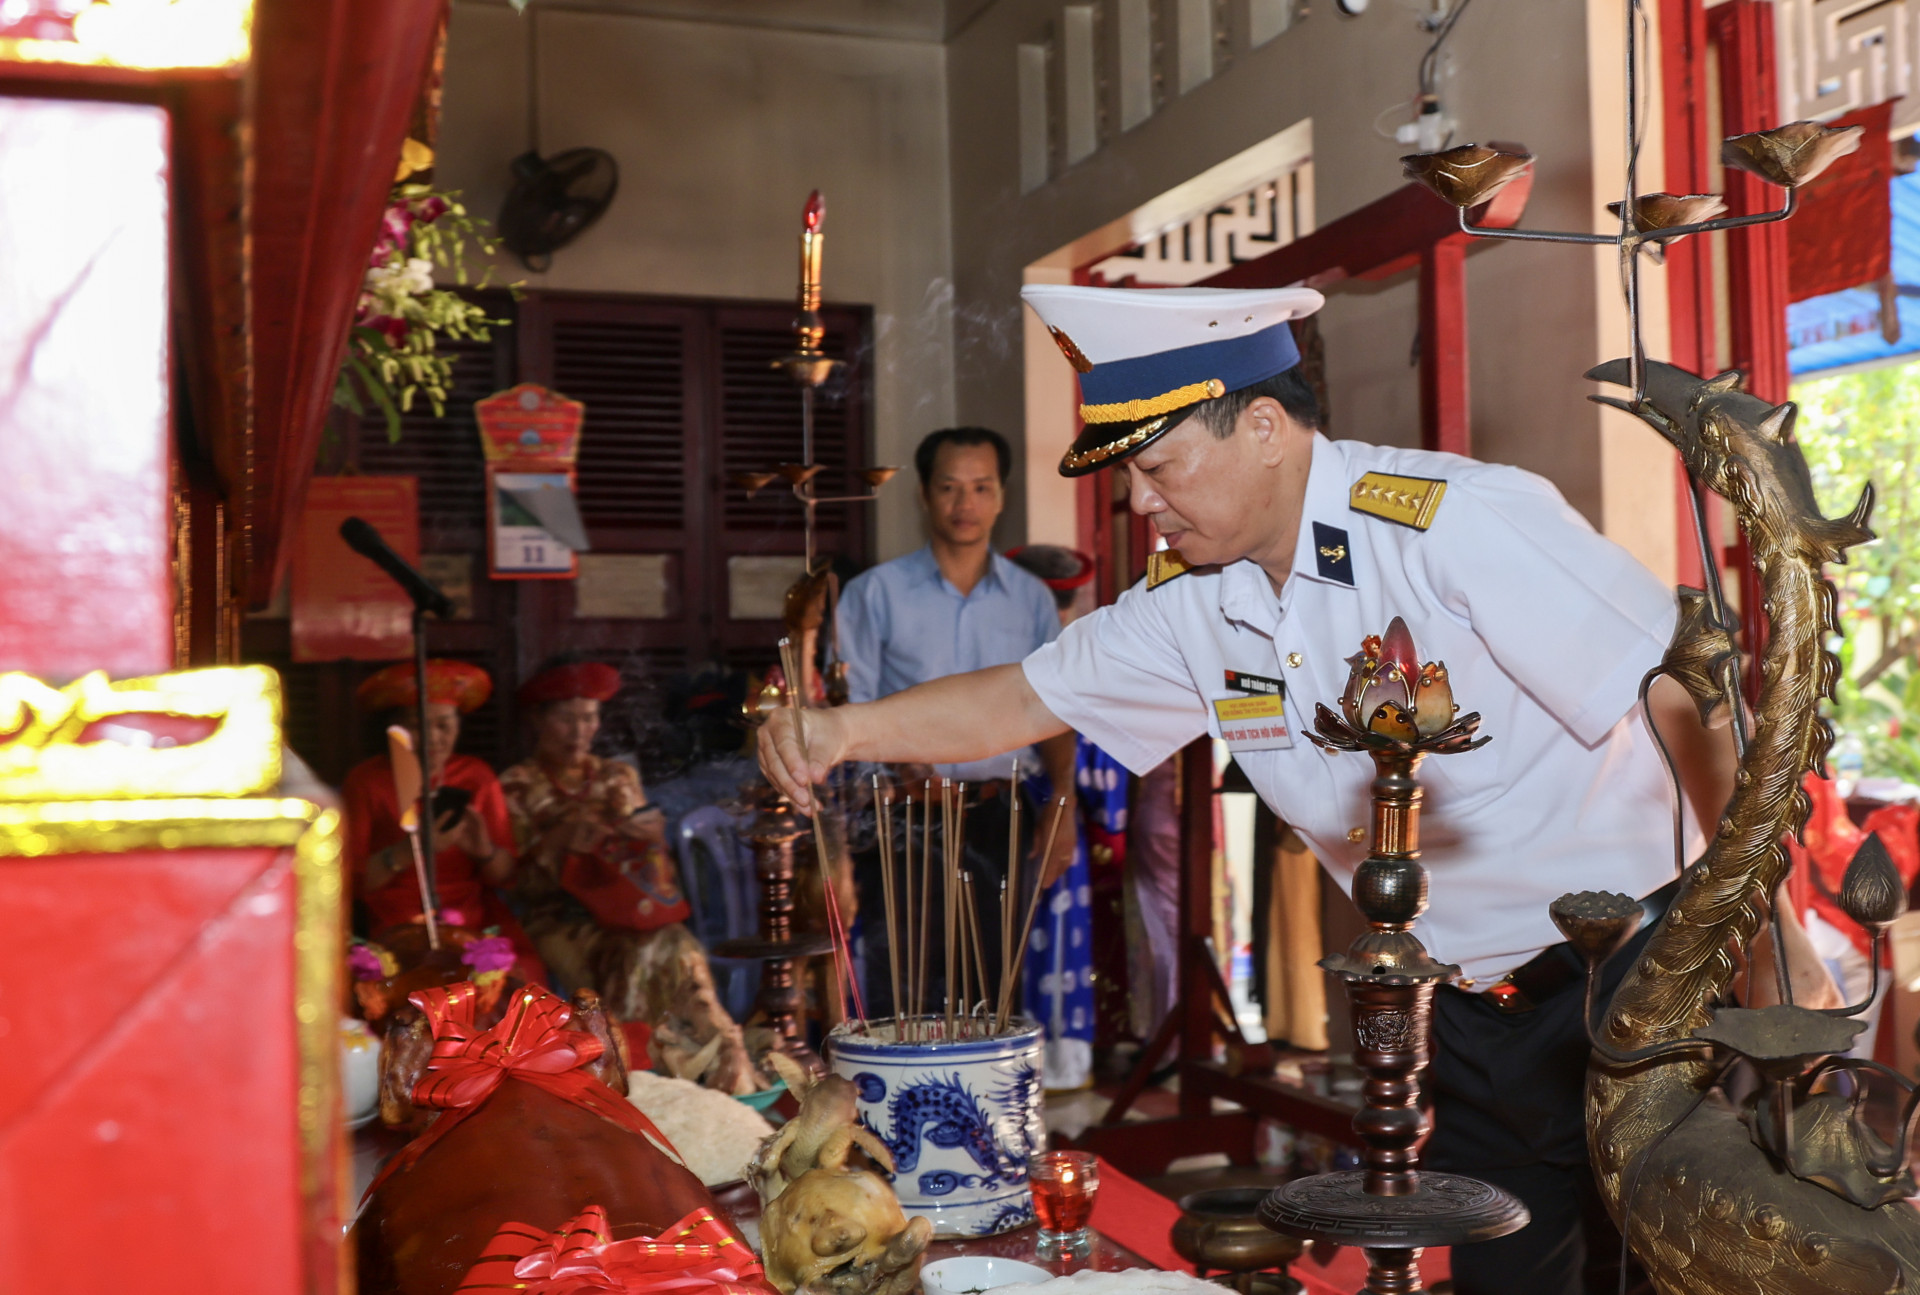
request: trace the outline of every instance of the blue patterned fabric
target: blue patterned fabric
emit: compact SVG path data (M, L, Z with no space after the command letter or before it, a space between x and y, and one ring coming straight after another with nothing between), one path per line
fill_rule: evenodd
M1095 1035L1089 850L1085 821L1090 820L1113 834L1125 832L1129 772L1118 762L1083 737L1078 739L1076 778L1082 820L1072 825L1078 839L1075 857L1067 872L1043 895L1027 950L1022 988L1024 1009L1046 1029L1048 1039L1076 1039L1091 1042ZM1036 804L1051 803L1051 790L1043 774L1028 780ZM1036 824L1037 834L1044 840L1047 819L1044 810Z

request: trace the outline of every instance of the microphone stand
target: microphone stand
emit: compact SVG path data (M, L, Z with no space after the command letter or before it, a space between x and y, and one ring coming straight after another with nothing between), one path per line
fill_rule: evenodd
M451 615L452 604L443 592L390 547L374 527L356 516L343 521L338 532L349 547L375 563L400 587L414 606L411 621L417 698L416 715L421 781L418 841L424 860L424 899L430 931L436 923L439 911L435 841L436 831L432 807L436 778L431 768L429 751L426 616L430 611L443 616Z
M436 826L433 804L438 775L431 767L428 710L429 703L426 634L427 607L424 599L410 591L414 596L414 608L411 619L417 699L416 716L422 777L418 835L416 839L422 854L427 923L430 931L438 925L440 903L437 883Z

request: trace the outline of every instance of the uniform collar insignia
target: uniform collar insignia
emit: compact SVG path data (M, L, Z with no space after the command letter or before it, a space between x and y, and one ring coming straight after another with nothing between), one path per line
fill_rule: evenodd
M1348 534L1345 530L1318 522L1311 523L1317 574L1323 579L1353 587L1355 582Z
M1146 585L1148 589L1156 588L1194 569L1193 565L1187 562L1177 550L1168 549L1150 553L1147 560Z
M1355 585L1355 553L1367 540L1363 529L1348 530L1311 519L1333 517L1346 520L1347 486L1352 472L1342 448L1316 432L1302 509L1303 515L1292 567L1296 576L1353 589Z

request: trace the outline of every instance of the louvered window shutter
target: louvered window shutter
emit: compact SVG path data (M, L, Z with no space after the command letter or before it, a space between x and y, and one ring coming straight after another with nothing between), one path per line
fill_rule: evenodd
M802 402L797 386L773 361L794 351L793 310L787 306L722 306L715 312L716 363L712 378L723 474L765 470L803 458ZM760 666L775 660L779 630L773 594L798 571L804 555L803 509L782 480L778 479L751 497L723 482L715 568L716 638L720 649L734 664ZM827 497L857 495L868 490L850 471L871 465L867 413L869 315L865 310L830 306L822 312L827 331L822 348L844 366L815 396L813 461L826 467L813 481L816 494ZM868 504L833 504L817 509L816 542L819 553L867 561Z

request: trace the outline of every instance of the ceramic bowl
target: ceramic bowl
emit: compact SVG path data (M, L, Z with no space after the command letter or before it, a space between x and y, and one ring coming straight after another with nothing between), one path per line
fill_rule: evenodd
M1020 1283L1037 1283L1051 1280L1055 1274L1034 1264L993 1256L958 1256L926 1263L921 1274L925 1295L975 1295L994 1288Z
M770 1088L751 1093L736 1095L736 1099L763 1114L787 1092L786 1081L778 1081Z

